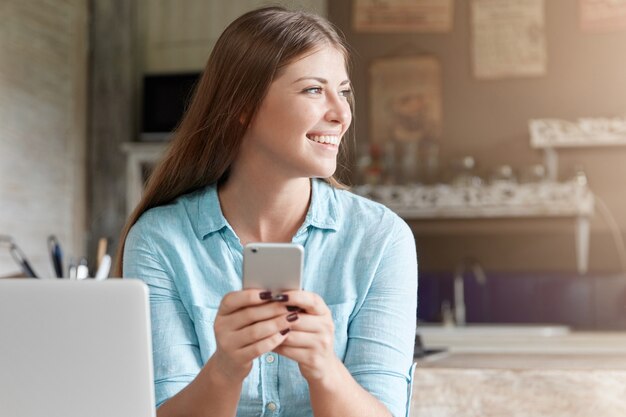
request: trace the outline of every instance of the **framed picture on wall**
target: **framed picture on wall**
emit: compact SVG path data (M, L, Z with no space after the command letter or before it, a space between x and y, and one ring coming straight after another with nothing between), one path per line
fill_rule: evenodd
M626 0L579 0L580 18L580 25L583 32L605 32L622 31L626 30Z
M442 111L441 70L439 61L435 57L428 55L419 55L376 59L372 62L370 68L370 107L371 137L372 141L381 143L386 141L405 142L417 142L427 139L438 139L442 129Z
M545 0L471 0L471 17L473 72L478 79L491 79L544 76L547 71L547 47L545 21Z
M417 55L413 56L402 56L378 59L372 62L370 68L370 142L373 149L380 149L384 156L386 181L394 183L411 183L424 181L433 176L437 167L437 154L438 144L442 129L442 96L440 63L435 57L428 55Z
M353 29L358 32L448 32L452 29L453 15L453 0L353 0Z

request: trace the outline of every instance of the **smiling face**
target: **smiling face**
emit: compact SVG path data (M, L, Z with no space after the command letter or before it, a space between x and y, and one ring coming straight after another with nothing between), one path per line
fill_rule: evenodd
M351 110L349 100L351 89L346 70L344 55L333 46L323 46L297 59L283 68L280 74L272 83L244 137L236 165L251 163L264 170L277 170L276 174L286 178L309 177L329 178L336 170L337 156L340 142L351 122Z

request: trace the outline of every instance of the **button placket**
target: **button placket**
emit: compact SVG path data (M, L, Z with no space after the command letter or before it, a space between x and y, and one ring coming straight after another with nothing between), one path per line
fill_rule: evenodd
M279 358L277 354L273 352L268 352L260 358L262 366L263 389L264 409L262 415L265 417L279 415L280 402L278 388L278 372Z

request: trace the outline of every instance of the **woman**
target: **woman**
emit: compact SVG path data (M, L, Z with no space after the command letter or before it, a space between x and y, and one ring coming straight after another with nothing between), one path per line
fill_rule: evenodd
M405 416L408 402L415 324L417 274L414 239L406 223L382 206L348 193L333 177L342 139L351 122L351 94L347 68L348 53L343 40L326 20L314 15L272 7L249 12L230 24L215 45L194 97L168 153L152 175L142 200L122 233L117 273L146 281L150 289L156 393L159 416L375 416ZM277 294L241 288L242 248L249 242L295 242L305 246L303 290Z

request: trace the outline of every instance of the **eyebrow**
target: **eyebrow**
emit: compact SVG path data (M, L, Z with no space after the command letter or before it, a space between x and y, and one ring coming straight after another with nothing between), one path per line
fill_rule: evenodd
M315 80L323 84L328 84L328 80L325 79L320 77L307 76L299 78L293 82L294 84L301 81L306 80ZM347 79L340 83L340 86L342 86L350 83L351 82Z

